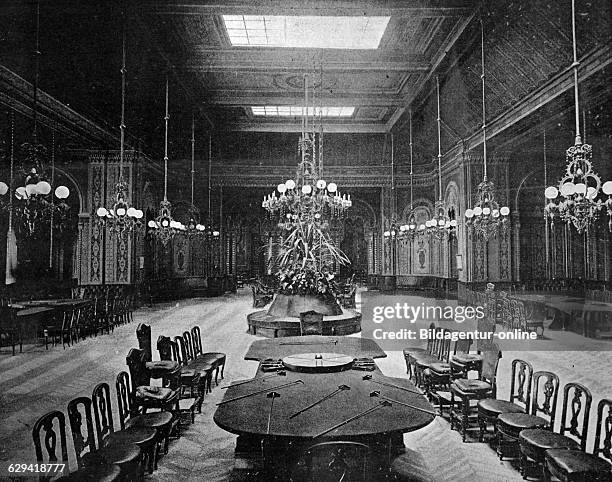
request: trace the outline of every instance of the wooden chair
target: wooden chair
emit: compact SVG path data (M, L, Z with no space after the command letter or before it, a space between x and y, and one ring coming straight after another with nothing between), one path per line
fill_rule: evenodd
M450 404L451 408L450 417L451 429L454 429L457 424L460 429L464 443L467 435L467 430L470 425L470 420L476 417L480 425L480 419L472 413L474 407L472 407L473 402L479 402L485 399L495 397L497 390L497 370L502 354L497 345L493 343L483 354L483 366L480 378L476 379L472 379L462 378L454 380L451 384L451 400Z
M38 463L61 463L65 464L64 474L69 470L65 420L64 414L59 411L51 411L38 419L33 428L32 433L37 460ZM56 479L66 481L72 480L76 481L91 480L95 480L107 482L113 482L119 480L121 476L120 468L115 465L107 465L81 469ZM43 475L38 476L40 481L48 481L56 474L51 474L47 476ZM44 440L44 450L42 445L40 440Z
M186 345L184 337L176 336L172 348L172 352L181 367L181 375L179 389L179 414L189 415L192 424L194 421L196 408L200 413L204 394L206 390L204 381L206 377L212 378L212 365L199 365L193 358L193 354ZM190 359L190 364L184 361ZM185 393L189 389L189 394Z
M258 285L253 285L255 286L251 286L253 299L253 308L262 308L266 306L273 299L273 295L268 292L264 290Z
M544 428L552 430L555 420L559 387L559 379L556 374L546 371L538 371L533 374L532 399L529 413L501 413L497 419L496 426L498 438L497 452L501 460L506 455L514 456L519 455L519 436L522 430Z
M92 395L92 401L94 408L94 416L97 439L99 446L103 447L124 446L127 444L135 444L139 446L142 451L144 460L146 460L150 474L157 467L156 448L158 438L156 429L141 427L131 427L119 431L115 431L114 427L109 385L106 383L101 383L95 386Z
M78 468L95 467L102 465L115 464L120 468L122 478L128 480L139 479L142 475L142 451L136 444L117 445L105 447L99 447L96 442L92 412L92 400L87 397L78 397L68 403L67 409Z
M177 362L181 368L181 386L187 386L191 387L197 382L201 398L206 393L212 393L212 381L213 365L206 363L195 363L193 359L188 359L187 349L182 336L175 337L175 341L171 341L169 337L160 336L158 339L158 350L162 359L171 359ZM188 361L192 361L192 366L189 366Z
M132 348L126 358L132 382L132 389L134 404L134 408L139 411L141 408L144 414L150 409L157 409L170 412L177 414L179 394L178 386L179 382L178 376L171 378L170 383L168 387L154 387L150 385L150 371L146 366L145 355L143 351L139 349ZM180 375L180 369L176 372Z
M163 452L168 453L169 441L170 437L176 424L176 420L172 413L163 411L151 412L142 414L137 411L133 400L133 391L131 388L129 376L127 372L123 371L117 375L116 382L116 390L118 406L119 419L121 430L134 426L152 428L157 431L157 438L158 442L156 458L158 458L160 445L163 440Z
M63 413L59 411L51 411L38 419L34 425L32 432L33 440L35 448L37 462L42 463L64 463L68 466L68 455L66 433L65 417ZM46 477L42 476L40 480L49 480L52 476ZM44 450L40 440L44 441Z
M357 286L353 284L348 288L350 289L346 293L342 293L341 298L341 307L349 309L356 309L356 303L355 299Z
M204 352L202 342L200 327L196 325L191 330L191 335L194 359L198 360L199 363L212 365L215 370L215 381L218 386L218 376L222 379L224 378L224 370L227 357L225 353L219 352ZM184 338L185 338L185 331Z
M545 479L549 481L551 475L564 482L569 481L612 481L612 428L612 399L602 399L598 405L595 438L592 455L580 450L551 449L546 451L545 458Z
M206 360L201 360L194 358L194 354L189 345L185 342L186 337L176 336L172 345L173 355L182 367L182 371L185 375L184 384L188 385L193 382L193 377L199 377L200 389L200 394L212 393L212 374L214 369L212 364Z
M211 392L213 366L209 364L205 364L201 363L196 365L194 362L193 352L189 352L189 348L185 344L185 338L180 336L175 337L175 341L170 340L170 337L160 337L158 340L158 345L168 345L172 357L181 367L181 384L182 390L181 395L188 389L191 396L202 396L206 393ZM192 366L187 365L191 362Z
M20 354L22 351L23 343L21 329L17 319L15 310L6 306L2 306L0 309L0 340L4 337L9 339L12 347L12 355L15 355L15 348L18 342L20 349Z
M480 378L482 370L483 360L483 355L480 353L470 353L471 340L462 340L468 344L459 344L454 353L450 358L449 363L451 370L451 379L464 378L469 378L469 374L475 371L477 374L477 378Z
M80 334L81 327L80 323L81 323L81 307L76 307L71 310L70 322L69 327L69 336L71 344L73 345L79 341L81 333Z
M151 326L144 323L140 323L136 330L136 335L140 349L144 351L145 355L145 360L148 362L152 361L151 331Z
M467 378L473 364L472 358L468 358L472 339L457 339L454 344L451 357L450 353L446 353L446 358L437 363L430 364L423 374L424 378L425 392L432 402L437 403L441 415L443 416L444 409L444 405L450 405L450 383L454 380L460 378ZM468 360L466 364L455 361L455 357L462 357L461 360ZM480 362L482 362L482 355L473 355L480 357ZM478 370L480 374L481 363Z
M511 376L511 382L509 400L504 400L493 398L487 398L483 399L478 402L478 423L480 430L479 440L484 442L484 436L486 432L488 424L492 424L495 430L497 429L496 423L499 415L503 413L527 413L530 407L531 393L531 386L533 371L531 364L520 359L516 359L512 361Z
M366 482L374 480L372 476L371 461L371 450L369 446L361 443L346 441L322 442L311 446L302 453L292 471L291 480L315 482L349 481L354 482Z
M545 478L544 468L545 454L547 450L560 448L585 451L588 434L589 415L592 402L592 396L588 388L578 383L572 382L565 385L564 390L561 421L558 433L545 429L528 429L520 431L519 440L521 455L521 473L526 479L530 465L535 464L540 467ZM571 410L571 417L568 422L568 415Z
M431 354L434 342L434 339L428 336L426 348L420 348L418 347L406 349L403 350L403 353L409 378L414 380L412 364L417 354ZM436 327L434 323L429 324L429 330L434 330L435 332Z
M313 335L323 335L323 314L312 310L300 313L300 336Z
M441 330L442 336L434 340L431 354L427 354L417 353L412 355L411 362L414 369L414 378L417 386L426 388L425 371L429 369L433 364L438 364L438 369L450 371L450 367L448 364L451 343L451 339L446 337L450 334L450 330L446 329L442 329L437 331L438 334ZM439 365L442 361L446 365L443 367Z
M56 344L56 339L62 341L63 348L65 349L66 345L70 346L70 332L72 317L72 310L68 309L62 311L60 315L54 315L50 321L43 325L43 336L45 340L45 348L48 349L48 340L51 339L53 346Z

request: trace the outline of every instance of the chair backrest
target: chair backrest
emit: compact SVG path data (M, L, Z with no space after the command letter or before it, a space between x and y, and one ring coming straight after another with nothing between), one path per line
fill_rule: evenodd
M68 463L67 442L65 428L65 417L63 413L59 411L51 411L38 419L34 425L32 432L33 440L36 454L37 462L42 463ZM41 480L47 480L51 477L41 477ZM44 447L41 442L42 439Z
M202 343L200 327L196 325L191 329L191 330L194 348L194 353L195 351L196 356L203 354L203 350Z
M340 481L363 482L371 480L371 450L369 446L362 443L347 441L336 441L332 442L325 442L313 445L304 451L294 469L292 480L305 480L315 482L336 482Z
M520 359L515 359L512 361L511 382L509 401L523 406L526 413L529 410L531 398L531 391L533 372L533 368L530 363Z
M612 399L603 399L598 403L597 416L597 421L595 438L593 451L593 455L600 456L612 464Z
M548 371L536 371L533 375L531 414L548 418L550 423L550 427L554 427L559 389L559 379L557 375Z
M140 349L144 351L146 361L152 361L151 331L151 326L144 323L140 323L136 330L136 334L138 341Z
M116 390L118 406L119 420L121 430L125 430L126 423L133 414L132 411L134 406L133 399L134 394L131 389L129 375L126 371L122 371L117 375L116 382Z
M492 396L496 397L497 384L496 384L499 361L502 357L502 353L495 343L491 343L482 353L483 358L481 376L481 380L488 382L492 388Z
M92 402L90 398L86 397L77 397L69 402L67 406L67 411L70 425L77 463L79 469L83 467L83 456L96 450L96 444L92 412Z
M70 314L70 325L69 323L70 328L74 328L79 325L78 324L80 315L80 308L76 307L78 308L73 308L72 310L68 310Z
M183 341L187 356L187 361L191 360L195 360L196 357L191 333L190 331L184 331L182 337L183 335Z
M432 353L431 352L434 343L434 339L430 336L428 336L427 339L427 344L426 348L428 353ZM428 334L434 332L435 332L436 328L435 323L430 323L429 328L429 330Z
M450 337L451 331L452 330L444 328L442 332L443 336L442 340L440 341L436 355L440 361L448 362L450 355L450 349L452 341Z
M581 449L585 452L588 433L588 428L590 412L592 401L592 395L588 388L581 384L574 382L570 382L565 385L563 393L563 397L562 416L559 431L560 434L576 439L580 444ZM571 409L571 416L568 422L567 418ZM579 419L582 413L582 420ZM571 400L570 393L572 394Z
M150 374L146 367L145 353L142 349L131 348L126 358L126 362L128 366L132 383L135 388L141 386L146 386L150 385Z
M472 340L471 338L467 338L465 339L457 339L454 344L453 355L461 353L469 353L472 344Z
M112 410L110 395L110 388L108 384L104 382L98 384L93 390L91 399L93 404L95 425L98 444L102 446L107 437L114 432L114 428Z
M183 340L185 343L185 347L188 351L191 358L195 360L197 357L197 352L194 339L191 335L191 331L187 330L183 332Z
M182 366L186 365L189 361L188 355L184 340L181 336L175 336L174 341L176 361Z
M157 341L157 349L159 353L160 360L165 361L169 361L173 360L172 346L172 342L170 338L166 336L160 335Z
M300 313L300 328L302 336L307 335L322 335L323 327L323 314L312 310Z

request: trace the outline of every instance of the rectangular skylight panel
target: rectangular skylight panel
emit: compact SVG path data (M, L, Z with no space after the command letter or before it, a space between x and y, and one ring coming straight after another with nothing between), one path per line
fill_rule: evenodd
M349 107L345 106L341 107L315 107L313 110L313 106L307 108L300 106L252 106L251 111L254 116L279 117L301 117L305 111L310 116L314 115L318 117L320 114L323 117L351 117L354 113L355 107Z
M246 33L249 46L256 46L298 48L364 49L377 49L391 17L339 16L300 16L222 15L230 41L234 45L244 45L244 38ZM240 30L244 31L243 36L236 33Z

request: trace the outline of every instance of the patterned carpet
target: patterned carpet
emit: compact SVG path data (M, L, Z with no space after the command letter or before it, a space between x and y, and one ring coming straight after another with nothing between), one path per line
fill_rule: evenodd
M4 471L8 463L34 463L35 459L30 429L40 415L52 409L64 410L68 401L77 396L90 396L94 386L101 381L108 381L113 388L114 404L114 381L118 372L126 369L125 357L130 347L137 346L135 330L139 322L151 324L153 341L161 334L173 336L197 323L202 329L204 350L218 350L228 354L224 385L233 380L249 378L256 372L257 362L243 360L250 343L257 338L246 333L246 314L252 311L250 295L244 290L238 294L210 299L196 299L137 310L134 323L117 328L113 334L86 340L64 350L60 346L45 351L44 346L27 346L23 354L12 357L8 348L3 348L0 354L0 414L2 421L0 432L0 469ZM216 481L237 480L231 477L234 461L235 436L217 427L212 419L216 403L221 400L224 391L217 387L205 399L202 411L180 439L171 441L169 454L160 459L159 469L146 479L158 481L197 480ZM500 462L490 446L473 441L463 444L457 432L451 431L446 420L438 418L430 426L405 436L406 446L417 453L438 481L518 481L523 479L508 461ZM558 352L505 353L500 366L499 395L507 396L509 389L509 365L515 355L532 361L535 369L550 369L560 376L562 384L571 381L580 381L593 390L594 404L603 396L612 394L612 376L609 370L612 352ZM388 358L376 360L383 372L390 376L405 376L405 366L401 352L388 352ZM71 459L71 469L76 463Z

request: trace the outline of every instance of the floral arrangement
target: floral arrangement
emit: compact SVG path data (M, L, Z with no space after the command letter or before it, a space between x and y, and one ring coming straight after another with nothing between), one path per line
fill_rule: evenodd
M326 230L325 224L301 220L297 218L291 225L279 246L279 254L273 262L278 269L277 274L279 281L279 293L289 295L311 295L320 297L324 299L334 299L338 291L332 272L333 265L344 265L350 263L346 255L334 245Z

